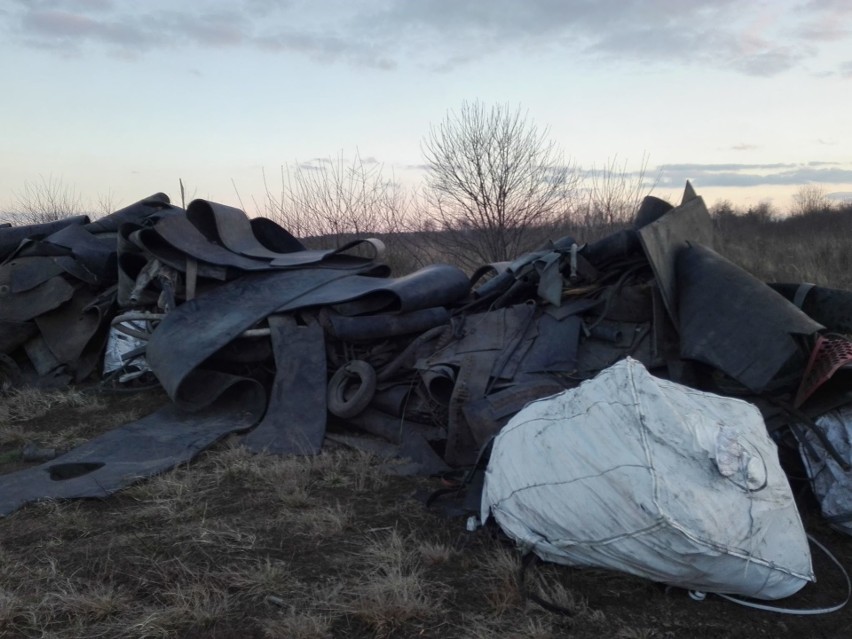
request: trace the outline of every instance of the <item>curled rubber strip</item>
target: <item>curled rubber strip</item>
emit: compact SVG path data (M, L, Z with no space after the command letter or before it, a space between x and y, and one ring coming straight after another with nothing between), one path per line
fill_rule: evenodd
M327 407L331 413L341 418L347 419L359 414L368 406L375 393L377 381L376 372L368 362L361 360L352 360L337 370L329 382L327 398ZM353 392L352 379L358 380Z

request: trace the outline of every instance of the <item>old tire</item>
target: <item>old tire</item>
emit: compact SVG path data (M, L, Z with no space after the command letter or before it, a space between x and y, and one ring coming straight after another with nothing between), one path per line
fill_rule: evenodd
M376 372L368 362L361 360L352 360L337 370L329 382L327 396L327 405L329 412L338 417L346 419L356 416L368 406L375 393L377 381Z

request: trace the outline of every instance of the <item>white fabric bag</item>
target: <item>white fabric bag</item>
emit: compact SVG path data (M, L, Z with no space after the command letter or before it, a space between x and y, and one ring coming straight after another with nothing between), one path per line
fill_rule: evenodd
M772 599L787 597L814 580L808 543L789 485L758 409L744 401L709 394L651 376L639 362L627 358L574 389L530 403L509 422L496 437L486 473L481 506L483 523L490 514L510 537L545 560L569 565L610 568L688 589Z

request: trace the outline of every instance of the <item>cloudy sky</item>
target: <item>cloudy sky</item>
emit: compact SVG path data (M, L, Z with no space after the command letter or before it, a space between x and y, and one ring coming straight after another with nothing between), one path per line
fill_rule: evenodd
M10 207L28 184L57 180L90 201L106 198L123 205L159 190L179 199L178 178L191 194L236 205L236 191L245 203L263 193L263 174L277 176L281 165L356 154L379 163L399 180L415 183L422 174L421 140L430 128L467 100L520 105L534 122L545 127L574 163L587 169L616 160L637 169L644 159L662 197L676 194L688 177L710 204L723 197L745 206L768 198L783 208L799 185L816 184L838 197L852 194L852 2L845 0L4 0L0 6L0 122L0 210Z

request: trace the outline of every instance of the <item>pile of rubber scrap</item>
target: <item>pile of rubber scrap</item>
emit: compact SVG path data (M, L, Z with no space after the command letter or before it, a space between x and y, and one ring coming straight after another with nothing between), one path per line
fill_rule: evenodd
M0 356L0 370L6 383L53 387L84 380L95 371L101 358L115 304L118 277L116 239L119 228L124 222L150 220L171 210L166 195L158 194L94 222L86 216L78 216L43 224L0 228Z
M632 227L587 245L566 237L511 262L484 266L471 278L455 267L437 264L395 279L381 259L383 247L377 240L359 240L332 250L309 250L283 228L264 218L250 219L239 209L197 199L183 211L158 194L95 222L67 219L62 228L0 228L0 298L0 348L8 377L26 384L84 380L104 355L121 351L105 345L121 331L140 341L121 357L136 370L118 372L127 380L148 367L173 401L152 415L112 431L48 463L0 478L0 514L41 498L101 496L187 460L229 433L246 433L242 441L250 450L278 454L316 454L328 438L411 460L414 470L427 473L472 465L491 438L528 402L574 387L629 356L657 375L696 388L746 397L760 406L774 432L815 438L828 452L817 459L848 463L812 419L845 401L841 352L848 342L832 333L850 331L850 294L818 288L765 285L712 251L712 219L689 185L678 208L654 197L645 198Z

